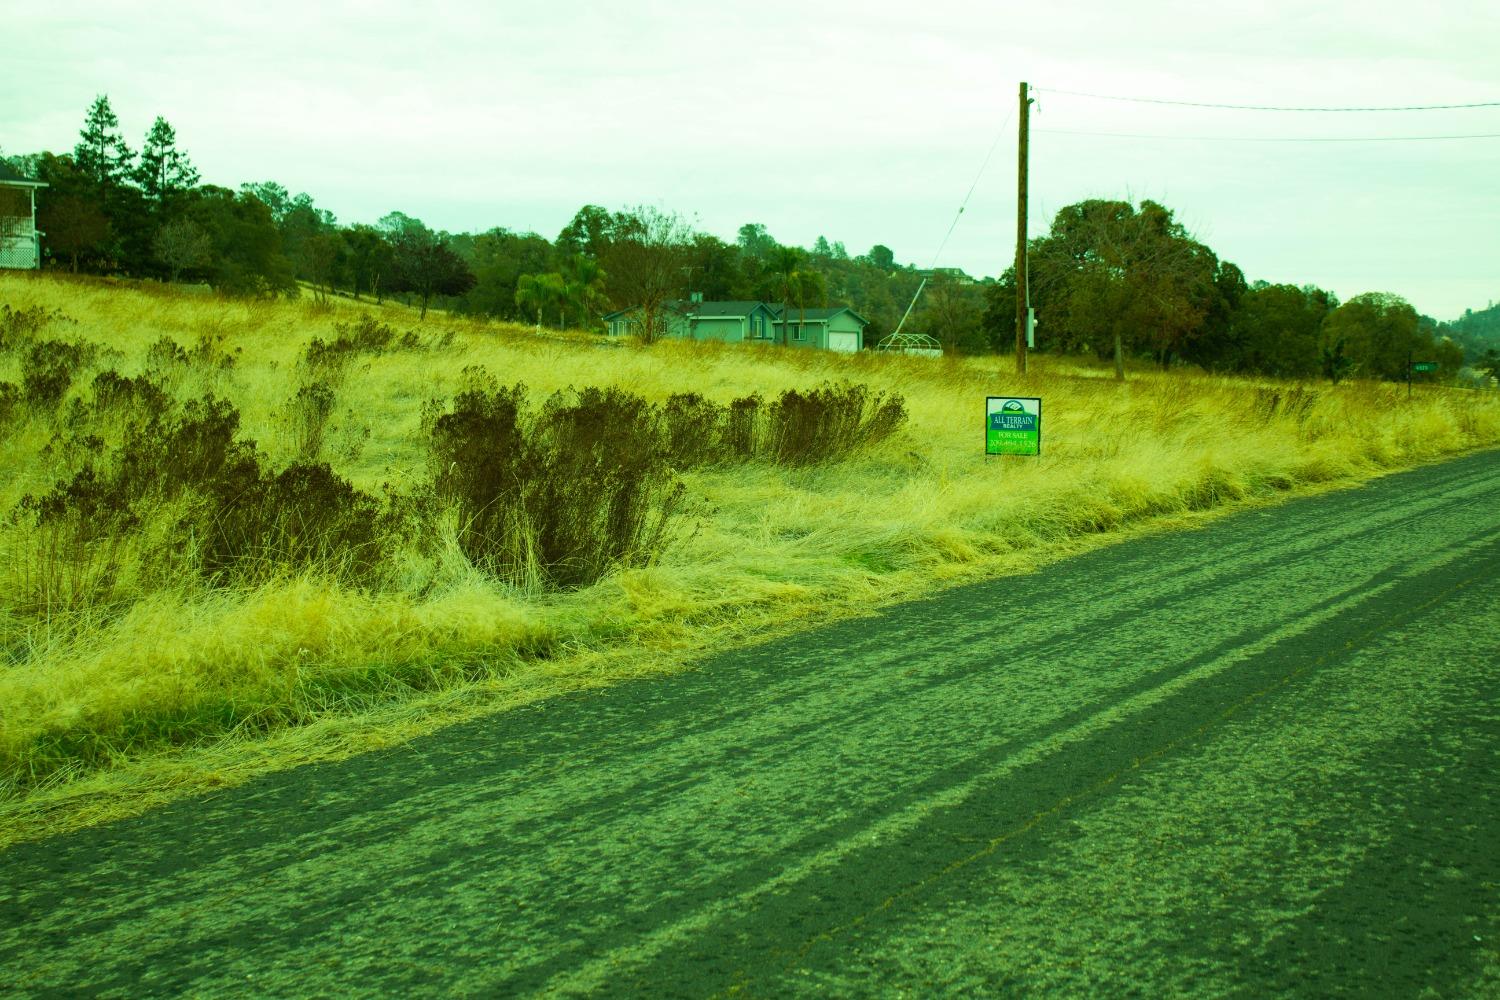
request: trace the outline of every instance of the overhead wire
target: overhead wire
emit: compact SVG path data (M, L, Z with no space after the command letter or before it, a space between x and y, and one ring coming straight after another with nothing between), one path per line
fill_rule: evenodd
M1189 141L1285 143L1399 142L1418 141L1440 141L1500 138L1500 133L1485 133L1407 136L1300 137L1155 134L1057 129L1035 129L1031 131L1050 134Z
M975 176L948 229L934 254L929 270L934 267L973 195L986 170L995 150L1004 138L1011 119L1014 115L1016 109L1012 106L1001 124Z
M971 184L955 214L952 221L933 256L929 271L934 270L940 257L981 180L994 153L1005 136L1016 109L1012 107L1007 113L998 130ZM924 276L891 336L899 334L912 311L928 279Z
M1281 105L1216 102L1109 94L1039 87L1032 87L1037 92L1093 99L1155 105L1242 111L1298 113L1327 113L1417 112L1500 107L1500 101L1483 101L1439 104L1338 106ZM1121 132L1105 130L1035 129L1039 133L1176 141L1272 143L1416 142L1478 140L1500 138L1500 132L1484 133L1477 132L1419 135L1293 136L1205 135Z
M1106 94L1030 86L1030 92L1090 99L1152 105L1221 110L1261 112L1329 114L1352 113L1402 113L1500 108L1500 100L1455 103L1372 106L1310 106L1230 103ZM1133 139L1177 141L1254 143L1354 143L1431 142L1500 139L1500 132L1482 133L1478 132L1420 135L1348 136L1250 136L1167 134L1043 128L1031 131L1048 134Z
M1304 113L1345 113L1412 112L1500 107L1500 101L1490 101L1444 104L1382 106L1291 106L1226 103L1102 94L1050 88L1030 87L1032 91L1102 100L1189 107L1253 111Z

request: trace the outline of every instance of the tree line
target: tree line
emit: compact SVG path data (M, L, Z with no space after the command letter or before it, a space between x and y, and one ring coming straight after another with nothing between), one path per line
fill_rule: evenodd
M391 213L375 225L341 226L306 193L292 195L276 181L242 184L238 191L203 182L169 122L158 115L136 153L125 139L107 96L99 96L88 109L78 142L70 153L45 152L10 158L11 167L49 186L38 200L38 219L45 265L73 271L205 283L229 295L298 295L300 278L322 296L338 288L379 298L392 293L410 295L424 310L436 296L461 294L473 286L473 277L445 236L400 213Z
M1487 345L1482 337L1463 339L1454 328L1420 314L1401 297L1380 291L1361 294L1341 303L1333 293L1315 286L1248 281L1242 271L1189 233L1165 206L1148 200L1136 205L1120 200L1092 199L1060 209L1046 234L1028 242L1029 297L1039 318L1035 335L1038 348L1112 359L1119 374L1126 358L1151 358L1164 367L1186 362L1210 371L1338 380L1352 376L1392 380L1407 379L1410 361L1437 362L1436 379L1454 379L1468 362L1481 369L1494 365L1484 352L1500 345L1500 336ZM997 351L1014 342L1016 281L1012 267L990 288L983 323Z
M11 166L49 186L38 203L47 267L206 284L231 295L295 295L306 284L316 296L399 297L414 306L561 328L599 328L601 316L613 309L638 307L647 334L662 327L667 303L699 292L707 300L762 300L793 310L845 304L867 318L869 345L898 328L921 287L904 329L931 335L950 353L1009 352L1015 337L1014 272L977 280L956 269L919 270L879 243L857 256L821 235L809 249L781 243L759 222L742 225L732 243L698 230L680 214L648 206L618 209L584 204L555 238L498 227L475 233L437 232L413 216L394 210L374 224L342 224L310 196L269 181L241 184L237 191L202 182L168 121L157 116L137 153L128 146L106 95L92 102L72 153L10 157ZM1122 368L1128 359L1297 378L1406 378L1408 359L1438 362L1441 377L1455 377L1466 362L1481 370L1495 365L1500 325L1475 312L1454 324L1439 324L1391 293L1369 293L1344 301L1316 286L1254 282L1186 230L1163 204L1095 199L1064 207L1030 247L1029 280L1038 350L1094 354Z

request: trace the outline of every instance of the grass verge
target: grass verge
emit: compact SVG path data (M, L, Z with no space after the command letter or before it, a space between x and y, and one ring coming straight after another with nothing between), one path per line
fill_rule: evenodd
M1404 387L1358 382L1333 387L1140 371L1120 385L1089 365L1041 356L1019 380L999 358L939 361L704 344L613 345L585 336L538 338L523 328L432 317L418 328L402 310L229 301L158 288L36 276L0 276L0 300L11 309L0 352L0 382L15 386L0 417L4 446L0 496L0 843L30 838L276 768L389 744L453 720L570 690L680 668L706 652L921 595L949 583L1031 569L1094 544L1368 477L1500 441L1500 396L1424 387L1409 401ZM540 573L496 571L474 555L453 505L418 503L433 474L422 423L473 382L473 366L541 398L575 389L627 390L670 414L674 397L723 415L748 396L804 400L822 384L847 383L904 400L908 420L874 445L819 460L777 461L780 444L732 461L678 461L686 513L652 558L619 561L561 590ZM124 379L151 376L172 398L228 400L270 477L317 463L361 497L390 496L421 510L380 534L379 573L356 575L329 559L263 562L256 573L202 574L202 528L172 502L149 507L128 536L87 537L60 548L26 509L89 459L77 415L107 370ZM1005 392L1045 398L1047 452L1039 459L986 460L980 452L983 396ZM391 326L391 336L359 336L366 315ZM277 523L277 552L294 546L294 529ZM678 425L671 445L680 454L693 433Z

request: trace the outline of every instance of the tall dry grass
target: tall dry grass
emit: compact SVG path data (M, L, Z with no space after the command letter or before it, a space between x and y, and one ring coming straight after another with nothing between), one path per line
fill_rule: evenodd
M714 648L803 620L814 621L922 593L945 582L1033 566L1087 537L1170 515L1274 498L1500 442L1500 396L1424 387L1408 402L1404 387L1365 383L1304 385L1141 371L1121 385L1086 363L1038 356L1024 379L1003 359L923 359L667 342L647 348L430 315L424 324L398 305L377 314L402 334L403 348L354 351L310 381L308 344L334 341L347 321L374 306L233 301L158 287L0 274L0 304L50 318L30 336L93 346L81 372L58 404L0 412L0 794L15 796L166 749L257 737L624 648L657 653ZM58 433L95 372L158 373L179 400L210 392L231 401L272 469L317 459L372 496L412 492L431 475L423 443L423 404L453 397L476 364L502 384L524 383L536 398L570 387L619 387L658 403L690 391L716 403L845 380L904 397L910 420L896 435L840 461L794 466L761 459L681 469L693 517L652 564L618 569L584 587L560 591L473 565L452 511L409 522L406 536L388 536L379 578L354 580L323 562L224 582L146 558L175 542L170 510L115 551L52 552L20 505L53 487L69 462ZM1045 453L1038 459L987 459L981 454L983 398L996 393L1043 396ZM89 599L37 601L37 579L65 572ZM0 382L23 384L20 352L0 349ZM162 361L164 337L180 346L183 357Z

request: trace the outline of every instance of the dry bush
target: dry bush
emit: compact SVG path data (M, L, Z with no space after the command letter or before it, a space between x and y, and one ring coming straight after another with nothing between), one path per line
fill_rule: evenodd
M730 401L724 416L722 430L722 454L733 459L749 459L760 452L764 437L762 429L762 399L759 392Z
M633 394L614 388L555 393L534 414L528 413L524 386L499 388L471 370L470 387L457 396L450 411L430 414L430 450L436 495L457 507L459 546L473 564L511 583L541 582L570 588L593 583L615 566L647 563L657 557L677 518L684 512L685 489L671 473L657 409Z
M276 474L266 469L253 443L239 437L240 413L230 402L209 395L178 405L148 376L125 378L109 370L95 377L92 404L78 404L52 446L63 462L77 467L45 493L23 497L20 505L33 531L32 549L40 556L35 575L29 582L26 605L47 612L116 600L115 587L127 552L140 563L134 576L162 576L186 557L206 580L221 584L318 566L354 581L367 577L378 558L375 536L379 504L323 465L296 464ZM174 520L164 548L153 552L139 544L144 530L166 514ZM119 435L115 443L106 442L100 431Z
M767 451L777 463L794 466L817 464L841 459L864 447L879 443L900 428L907 418L904 399L899 393L872 392L867 385L844 383L826 383L804 393L790 388L772 405L768 414Z
M672 394L663 408L665 448L673 463L680 468L740 462L759 456L786 466L812 465L838 460L885 440L907 421L904 398L897 392L872 391L868 385L846 382L826 382L809 390L787 389L768 407L759 394L737 398L720 407L696 393Z
M322 453L329 422L335 408L336 398L334 390L325 382L312 381L302 384L287 404L283 418L291 452L303 462L316 462Z
M76 326L76 322L59 308L48 309L42 305L14 308L8 304L0 304L0 351L11 351L33 339L40 331L54 325L71 325Z
M382 555L379 533L380 502L357 489L326 465L297 463L273 475L263 472L251 488L231 502L204 511L206 534L199 565L209 577L251 583L312 567L352 583L371 583Z
M90 343L42 340L28 343L22 352L21 371L22 375L21 396L24 403L40 415L55 409L84 370L97 356L97 348Z
M1289 386L1255 386L1251 411L1261 424L1268 423L1279 416L1285 417L1304 425L1319 400L1319 392L1302 385L1297 384Z
M20 387L12 383L6 382L0 382L0 431L8 426L14 417L19 413L22 402L22 392Z
M379 322L366 314L351 323L334 323L335 336L327 340L315 336L305 349L302 363L314 380L323 380L336 384L342 380L350 364L360 355L378 355L397 341L395 330L387 324ZM409 332L399 343L403 347L415 342Z
M672 463L679 468L689 468L709 463L722 449L722 441L726 433L727 415L726 408L719 406L696 392L671 394L662 408L662 416L665 451Z

